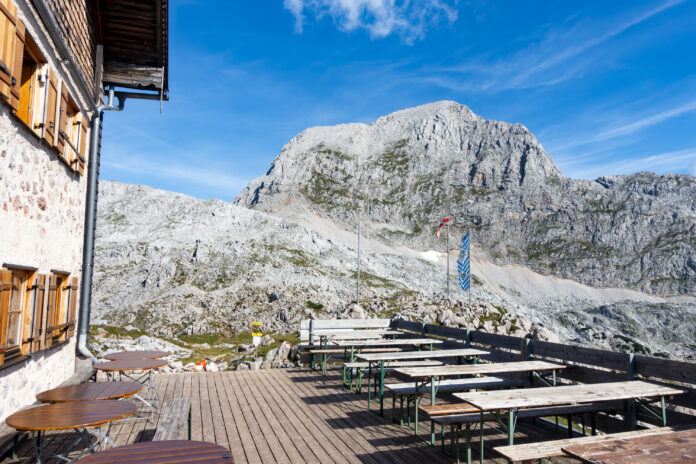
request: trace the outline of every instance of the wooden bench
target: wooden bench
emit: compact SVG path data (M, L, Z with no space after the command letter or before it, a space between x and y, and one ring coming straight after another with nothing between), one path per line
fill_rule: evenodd
M152 441L179 440L191 440L191 402L190 398L176 398L166 402L162 407L156 431Z
M300 349L307 348L310 350L310 365L313 370L315 367L315 358L316 354L311 352L313 345L322 348L314 343L320 340L322 336L329 336L339 334L343 336L363 332L363 335L368 332L379 335L381 333L392 330L392 321L388 319L307 319L300 322L299 338L301 342L309 342L308 345L303 344ZM325 365L322 365L322 370L325 371Z
M488 376L483 377L477 377L461 379L449 379L443 380L436 384L438 393L443 392L457 392L476 389L489 388L500 388L524 385L524 381L520 379L509 379L500 377ZM403 426L404 414L403 404L405 399L407 401L406 408L406 417L410 426L410 405L413 400L415 408L415 398L416 388L413 382L398 383L385 384L385 390L392 392L392 420L396 422L396 400L399 399L400 405L400 414L399 423ZM428 382L419 388L418 393L421 394L431 392L431 387Z
M613 434L588 436L535 443L495 447L494 450L506 458L512 463L531 463L541 459L550 458L564 455L562 448L569 445L595 443L620 439L636 438L644 436L659 435L674 432L681 429L678 427L660 427L662 428L648 429L617 433Z
M450 427L452 432L452 446L455 450L456 459L459 463L459 432L464 426L467 449L467 463L471 463L471 425L482 422L497 421L497 416L492 413L486 413L482 415L480 411L471 412L471 406L460 402L461 410L467 412L431 417L431 432L434 441L435 424L440 424L442 431L442 448L445 449L445 427ZM555 406L524 409L517 411L517 418L528 418L532 419L555 416L566 416L568 420L568 430L572 435L572 415L614 411L623 409L621 402L601 403ZM457 407L449 409L456 411ZM482 440L479 446L483 447Z
M310 349L309 351L312 355L313 358L316 354L321 355L320 363L322 367L322 373L326 375L328 356L331 355L335 356L340 354L341 358L345 353L347 351L343 348L339 349L335 348L328 348L324 349L320 348L318 349ZM396 347L384 347L382 348L370 348L362 349L361 352L366 353L377 353L394 352L398 352L402 351L402 348Z
M364 374L369 374L369 362L348 362L344 364L344 385L351 389L352 389L353 379L356 378L356 391L361 394L362 379ZM394 368L416 366L438 366L444 364L440 361L434 360L413 360L411 361L394 361L384 362L389 367L385 367L385 372L391 372ZM354 376L353 374L356 370L361 369L355 373L359 375ZM379 368L373 372L379 373ZM346 375L346 370L348 371L349 375Z

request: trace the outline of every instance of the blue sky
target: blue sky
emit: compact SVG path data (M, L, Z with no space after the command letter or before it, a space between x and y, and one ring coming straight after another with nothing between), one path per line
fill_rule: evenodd
M439 100L456 100L486 118L524 124L533 132L566 176L586 178L648 170L696 175L696 0L560 2L556 1L372 0L170 0L170 100L160 115L158 103L128 101L125 112L105 114L102 160L102 178L149 185L201 197L231 200L252 179L263 174L286 142L309 126L371 121L395 110Z

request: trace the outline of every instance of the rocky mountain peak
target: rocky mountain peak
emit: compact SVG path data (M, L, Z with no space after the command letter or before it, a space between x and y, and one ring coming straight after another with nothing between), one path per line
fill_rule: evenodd
M474 230L475 253L498 264L520 264L541 272L572 279L591 285L629 287L662 294L690 293L696 289L696 248L693 232L696 209L696 180L693 176L638 173L626 176L606 176L593 181L566 179L531 132L522 125L484 119L456 102L443 101L403 110L382 117L370 124L347 124L306 129L283 148L266 175L252 181L234 202L310 224L312 214L352 229L360 209L365 233L386 242L422 250L440 249L444 245L435 238L434 229L444 216L454 216L455 240L467 230Z

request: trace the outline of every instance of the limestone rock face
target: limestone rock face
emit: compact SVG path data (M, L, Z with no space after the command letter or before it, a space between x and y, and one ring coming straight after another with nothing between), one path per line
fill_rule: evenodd
M447 214L455 217L455 242L469 227L473 233L474 255L501 264L520 264L542 273L572 279L592 286L632 288L659 295L693 294L696 290L696 178L688 175L659 175L644 172L631 175L604 177L591 181L565 178L531 132L521 125L482 119L465 106L452 102L438 102L385 115L373 123L309 128L294 138L282 149L267 174L251 182L237 197L235 203L307 223L315 215L352 229L359 208L365 233L393 245L404 245L421 250L438 249L433 229Z

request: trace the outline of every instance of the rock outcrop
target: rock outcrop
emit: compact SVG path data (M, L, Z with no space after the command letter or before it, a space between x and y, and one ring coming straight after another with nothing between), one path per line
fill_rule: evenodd
M444 216L454 215L457 239L471 227L476 256L501 264L521 264L541 273L567 278L593 286L631 288L659 295L695 294L696 290L696 178L688 175L658 175L651 173L604 177L591 181L565 178L531 132L519 124L485 120L456 102L439 102L389 114L369 125L357 124L309 128L287 143L266 174L248 184L235 203L307 223L316 215L352 229L359 207L366 233L387 243L423 250L442 248L435 243L434 228Z

